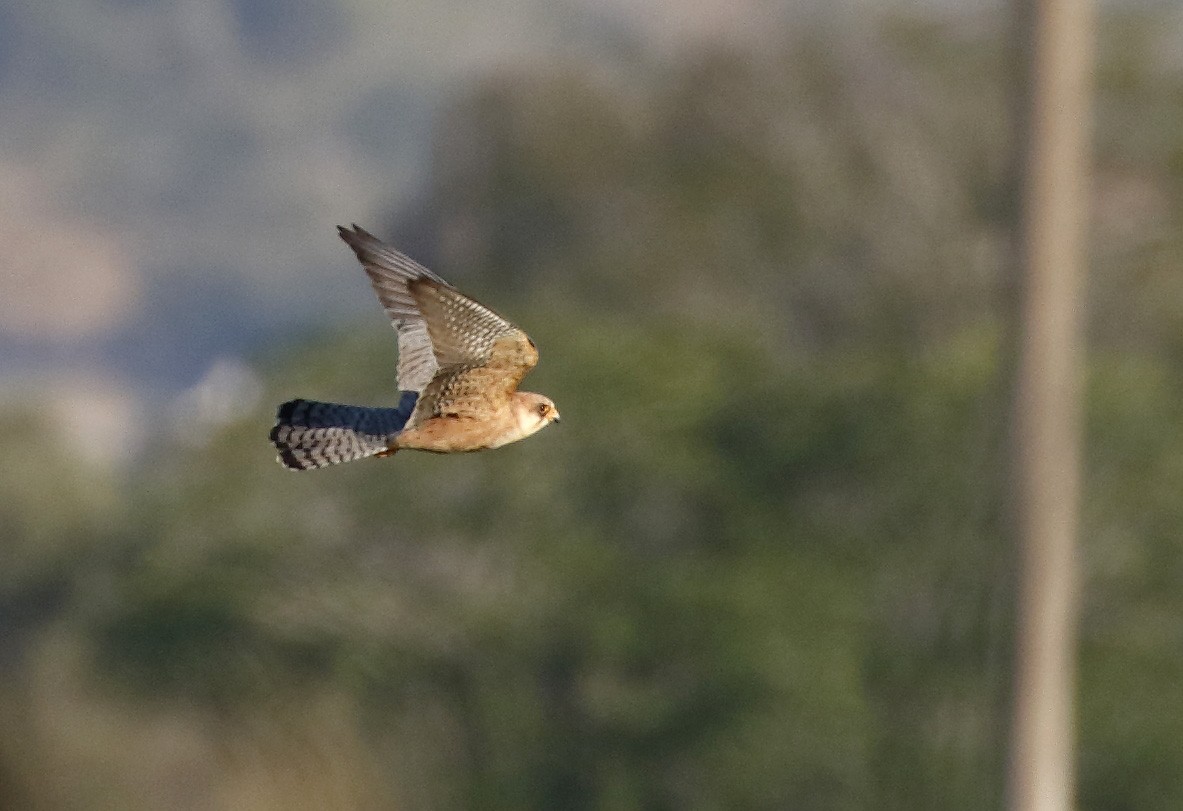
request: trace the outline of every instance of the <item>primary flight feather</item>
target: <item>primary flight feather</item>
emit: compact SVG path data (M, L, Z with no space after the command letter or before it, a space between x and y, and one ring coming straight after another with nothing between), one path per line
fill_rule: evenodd
M403 448L443 453L465 452L499 447L526 437L560 418L553 402L543 395L516 390L521 380L538 361L536 346L522 330L478 302L466 296L426 268L355 225L350 229L338 227L340 236L356 253L398 335L397 384L402 396L395 408L372 408L295 399L281 405L270 438L278 451L278 462L293 470L306 470L372 456L387 456Z

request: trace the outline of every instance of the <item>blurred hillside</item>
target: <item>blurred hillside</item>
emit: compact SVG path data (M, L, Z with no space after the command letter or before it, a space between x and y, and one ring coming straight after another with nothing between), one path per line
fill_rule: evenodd
M0 242L7 261L0 279L0 396L41 383L49 400L64 385L103 397L118 389L109 413L129 430L159 413L181 390L194 386L221 360L243 360L258 343L288 336L304 325L346 318L370 305L366 295L350 296L336 274L322 273L339 258L336 245L315 235L315 223L376 219L397 206L411 206L426 181L429 146L439 115L455 88L496 67L576 54L596 65L638 58L655 59L700 37L752 36L765 22L776 28L816 4L779 0L653 0L641 5L590 0L406 0L399 2L191 0L83 0L68 5L12 0L0 5Z
M564 423L514 447L459 458L408 455L296 476L277 467L265 439L274 404L295 395L378 405L392 400L394 343L376 304L369 316L267 346L250 361L261 380L228 366L210 392L256 390L225 418L183 421L175 441L149 445L139 465L117 474L84 458L45 413L13 404L3 411L11 462L0 475L7 540L0 555L0 808L767 808L986 809L1000 806L1008 703L1012 568L1003 510L1009 344L1010 64L1004 28L977 21L895 14L838 32L821 19L759 46L722 43L612 70L574 56L493 70L460 89L437 124L425 194L375 228L529 330L543 356L527 385L556 399ZM1174 707L1183 666L1180 544L1183 432L1179 201L1183 186L1179 18L1146 11L1105 17L1098 78L1080 700L1080 809L1173 809L1183 806L1183 714Z

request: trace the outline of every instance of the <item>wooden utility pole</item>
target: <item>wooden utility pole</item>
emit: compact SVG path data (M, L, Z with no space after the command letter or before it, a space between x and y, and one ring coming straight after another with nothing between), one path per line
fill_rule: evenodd
M1021 297L1017 375L1014 408L1014 477L1020 570L1014 704L1009 774L1009 804L1012 811L1070 811L1074 804L1074 706L1077 573L1076 544L1079 492L1082 287L1085 225L1087 216L1092 45L1091 0L1015 0L1028 42L1025 99L1018 145L1022 151L1021 212L1018 247Z

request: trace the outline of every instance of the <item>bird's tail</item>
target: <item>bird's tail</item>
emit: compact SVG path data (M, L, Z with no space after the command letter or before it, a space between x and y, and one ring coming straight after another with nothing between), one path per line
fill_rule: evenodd
M278 408L276 424L270 432L270 439L278 451L277 461L293 470L307 470L368 457L388 451L393 440L409 419L417 397L415 392L404 392L398 408L374 408L328 403L298 399L286 402Z

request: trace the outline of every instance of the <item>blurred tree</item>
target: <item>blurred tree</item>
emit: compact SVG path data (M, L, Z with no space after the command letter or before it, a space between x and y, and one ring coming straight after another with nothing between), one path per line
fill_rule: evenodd
M46 629L59 621L75 589L90 586L91 564L105 556L105 549L125 515L116 483L77 449L69 447L50 419L44 404L30 397L27 403L12 403L0 413L0 434L4 437L6 463L0 470L0 714L0 726L13 731L0 737L0 807L34 807L39 800L35 763L38 746L32 727L30 700L33 690L27 666L30 652Z

